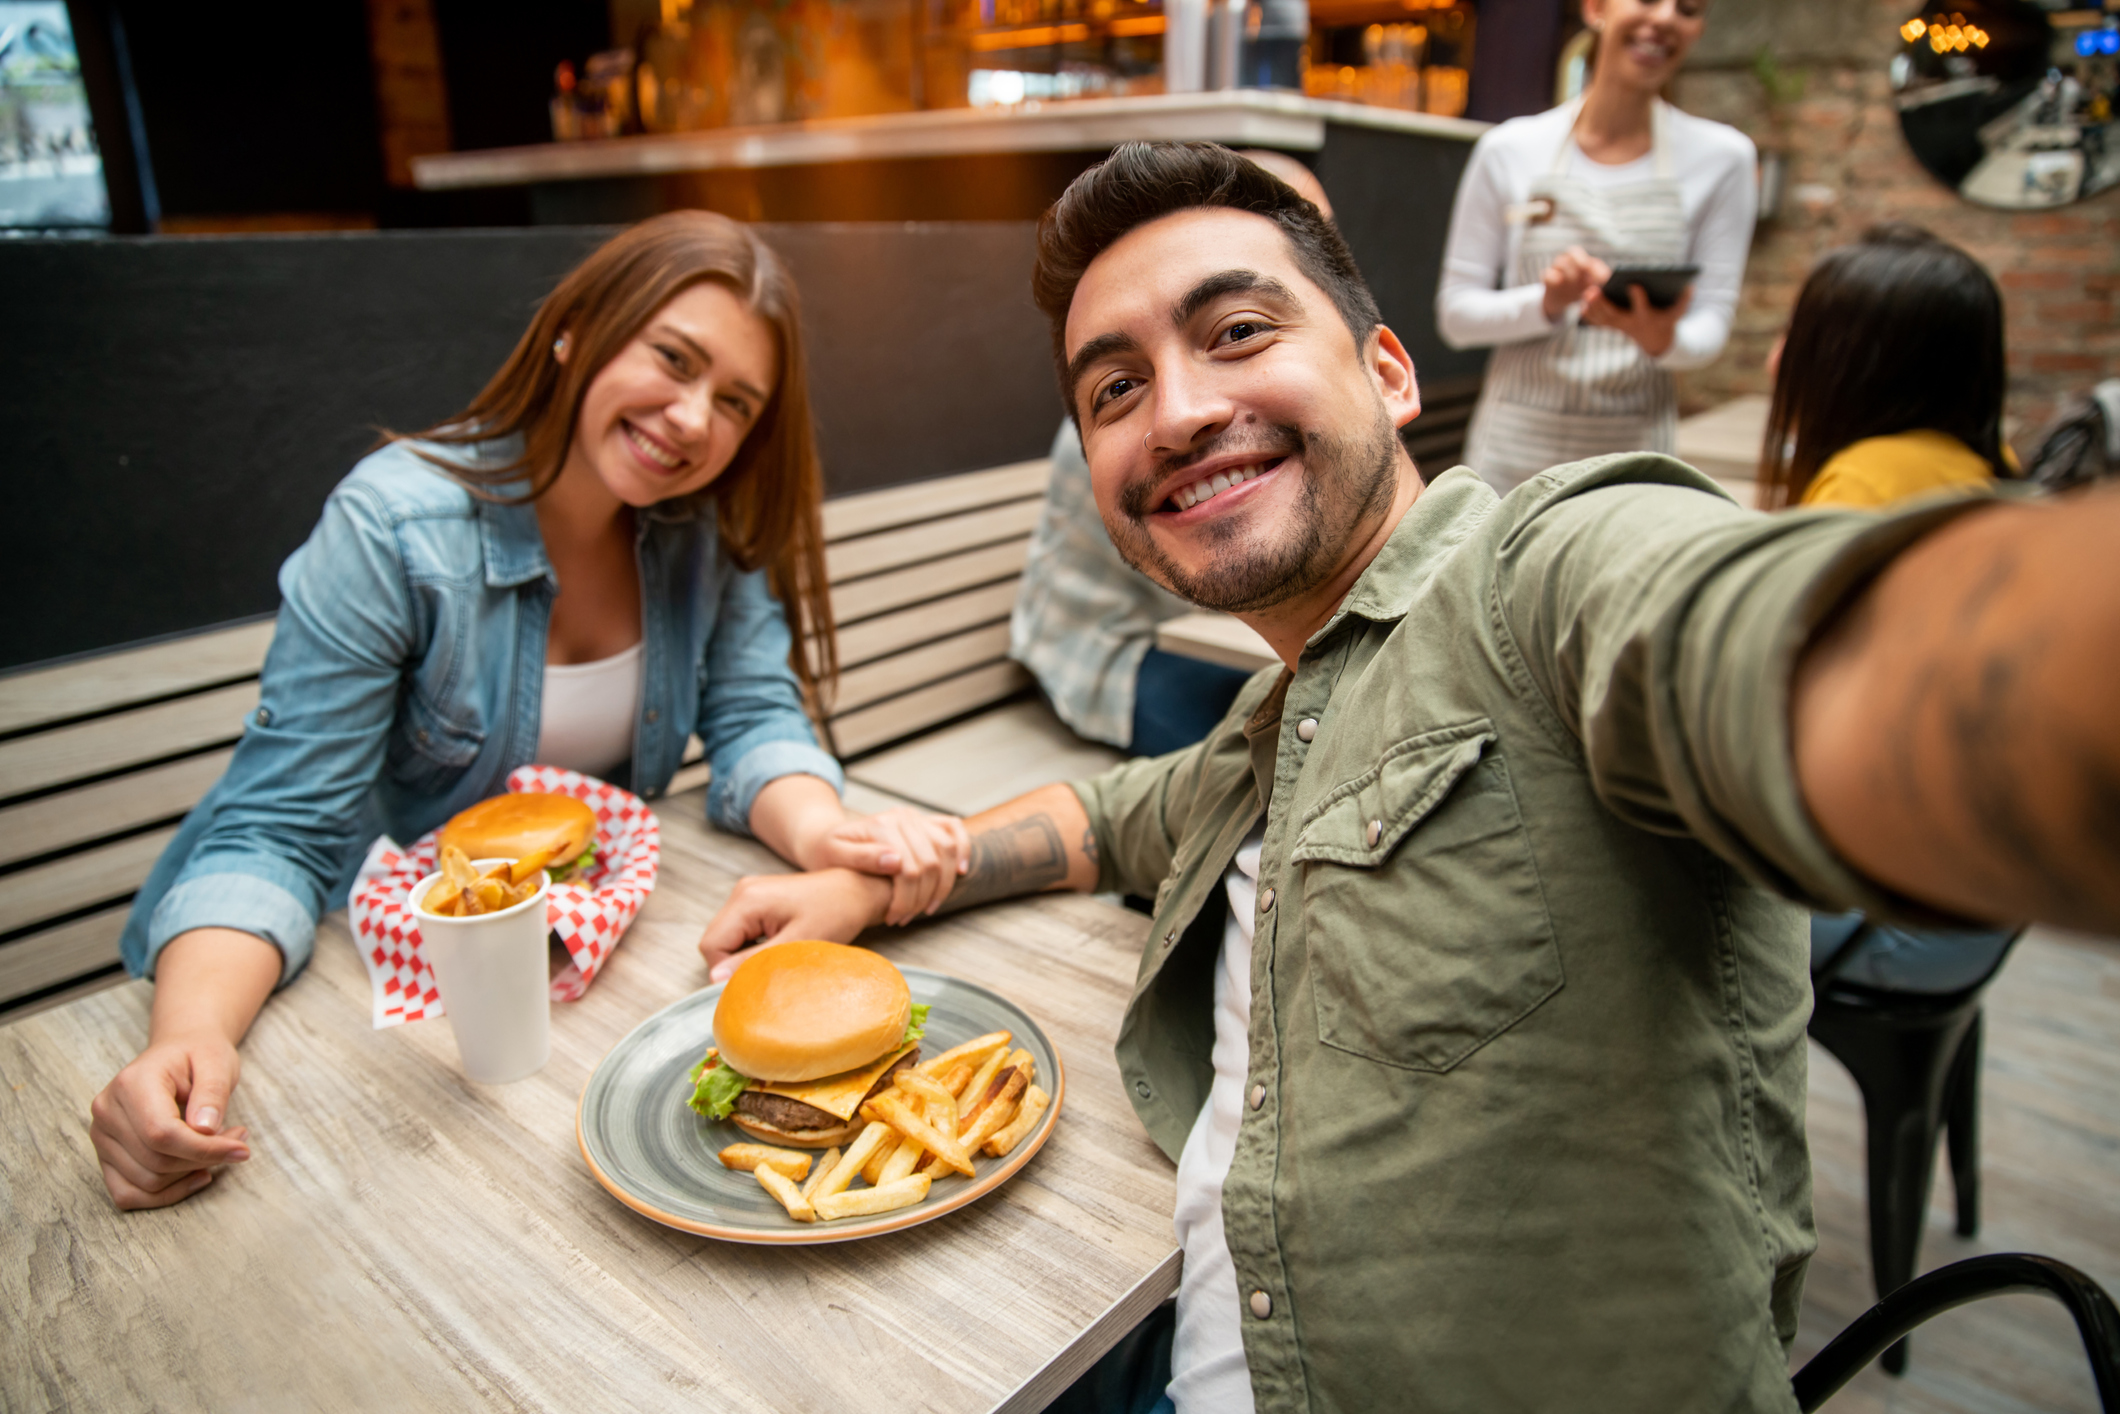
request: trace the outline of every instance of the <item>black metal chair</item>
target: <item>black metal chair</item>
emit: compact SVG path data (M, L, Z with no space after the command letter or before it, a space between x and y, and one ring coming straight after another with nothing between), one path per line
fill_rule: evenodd
M1799 1410L1812 1414L1872 1360L1891 1348L1903 1348L1907 1334L1916 1326L1942 1312L1995 1294L2046 1293L2061 1301L2073 1317L2085 1347L2103 1414L2120 1414L2120 1311L2102 1288L2078 1270L2049 1258L2026 1254L1992 1254L1955 1262L1898 1287L1831 1341L1791 1379Z
M1917 932L1873 923L1857 914L1813 918L1812 965L1815 1005L1808 1032L1849 1069L1863 1097L1867 1128L1868 1211L1873 1275L1879 1297L1888 1296L1913 1278L1934 1173L1939 1132L1947 1135L1960 1235L1972 1236L1979 1226L1978 1097L1983 1027L1979 1001L2022 930L1975 933ZM1902 1339L1883 1352L1883 1367L1894 1375L1904 1372L1908 1349Z

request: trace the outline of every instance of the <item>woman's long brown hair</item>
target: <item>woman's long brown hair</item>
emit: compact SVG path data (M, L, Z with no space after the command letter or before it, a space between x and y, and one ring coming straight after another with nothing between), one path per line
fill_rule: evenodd
M742 570L766 569L768 585L788 616L793 640L789 662L813 707L823 710L837 671L836 642L825 565L821 512L823 487L807 384L807 369L797 288L778 256L748 228L722 215L682 210L647 219L612 239L566 276L545 300L505 364L468 407L433 429L389 438L465 448L521 435L522 452L507 463L459 461L415 450L484 498L526 503L555 484L573 440L584 395L596 376L666 304L692 285L710 281L727 287L774 330L779 361L775 391L726 470L682 504L698 513L711 500L724 549ZM561 362L553 348L564 334L572 356ZM526 494L503 494L528 482Z
M1972 256L1915 225L1888 223L1868 229L1856 244L1827 253L1808 276L1792 312L1772 396L1759 476L1760 509L1794 507L1832 456L1866 438L1924 429L1948 433L1986 460L1997 476L2008 475L2002 456L2001 427L2007 381L2003 299L1992 277Z

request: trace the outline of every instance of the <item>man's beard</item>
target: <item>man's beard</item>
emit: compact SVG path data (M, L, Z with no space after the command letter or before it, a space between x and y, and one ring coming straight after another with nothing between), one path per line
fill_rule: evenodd
M1254 517L1229 517L1207 523L1207 534L1213 548L1209 562L1197 572L1188 572L1174 562L1148 531L1147 517L1164 503L1148 504L1153 485L1163 480L1171 463L1165 462L1152 477L1121 489L1115 514L1106 518L1106 529L1126 562L1186 600L1206 608L1235 613L1262 610L1307 593L1327 581L1343 557L1360 522L1387 507L1394 493L1399 448L1396 431L1380 406L1366 436L1346 441L1284 425L1241 433L1232 428L1183 460L1192 464L1237 452L1256 453L1258 461L1300 454L1304 468L1298 502L1286 516L1287 528L1275 543L1258 544Z

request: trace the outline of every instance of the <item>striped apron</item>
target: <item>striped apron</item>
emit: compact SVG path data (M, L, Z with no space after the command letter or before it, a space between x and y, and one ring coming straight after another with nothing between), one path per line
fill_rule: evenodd
M1468 434L1465 461L1502 494L1550 466L1610 452L1641 450L1671 452L1675 442L1676 404L1674 380L1619 330L1582 324L1575 306L1547 337L1501 346L1494 351ZM1669 264L1683 262L1690 242L1678 183L1670 174L1665 105L1659 99L1652 109L1653 178L1621 187L1594 187L1566 174L1574 124L1546 174L1532 183L1530 199L1507 216L1526 228L1505 285L1538 284L1555 257L1574 245L1611 264Z

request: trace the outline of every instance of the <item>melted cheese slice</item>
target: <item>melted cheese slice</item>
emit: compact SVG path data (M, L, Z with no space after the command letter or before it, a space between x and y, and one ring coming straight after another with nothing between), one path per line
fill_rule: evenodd
M763 1093L786 1097L827 1112L842 1120L851 1120L860 1104L879 1077L903 1056L917 1047L908 1045L884 1056L866 1067L811 1081L791 1083L771 1083L754 1081L751 1088Z

